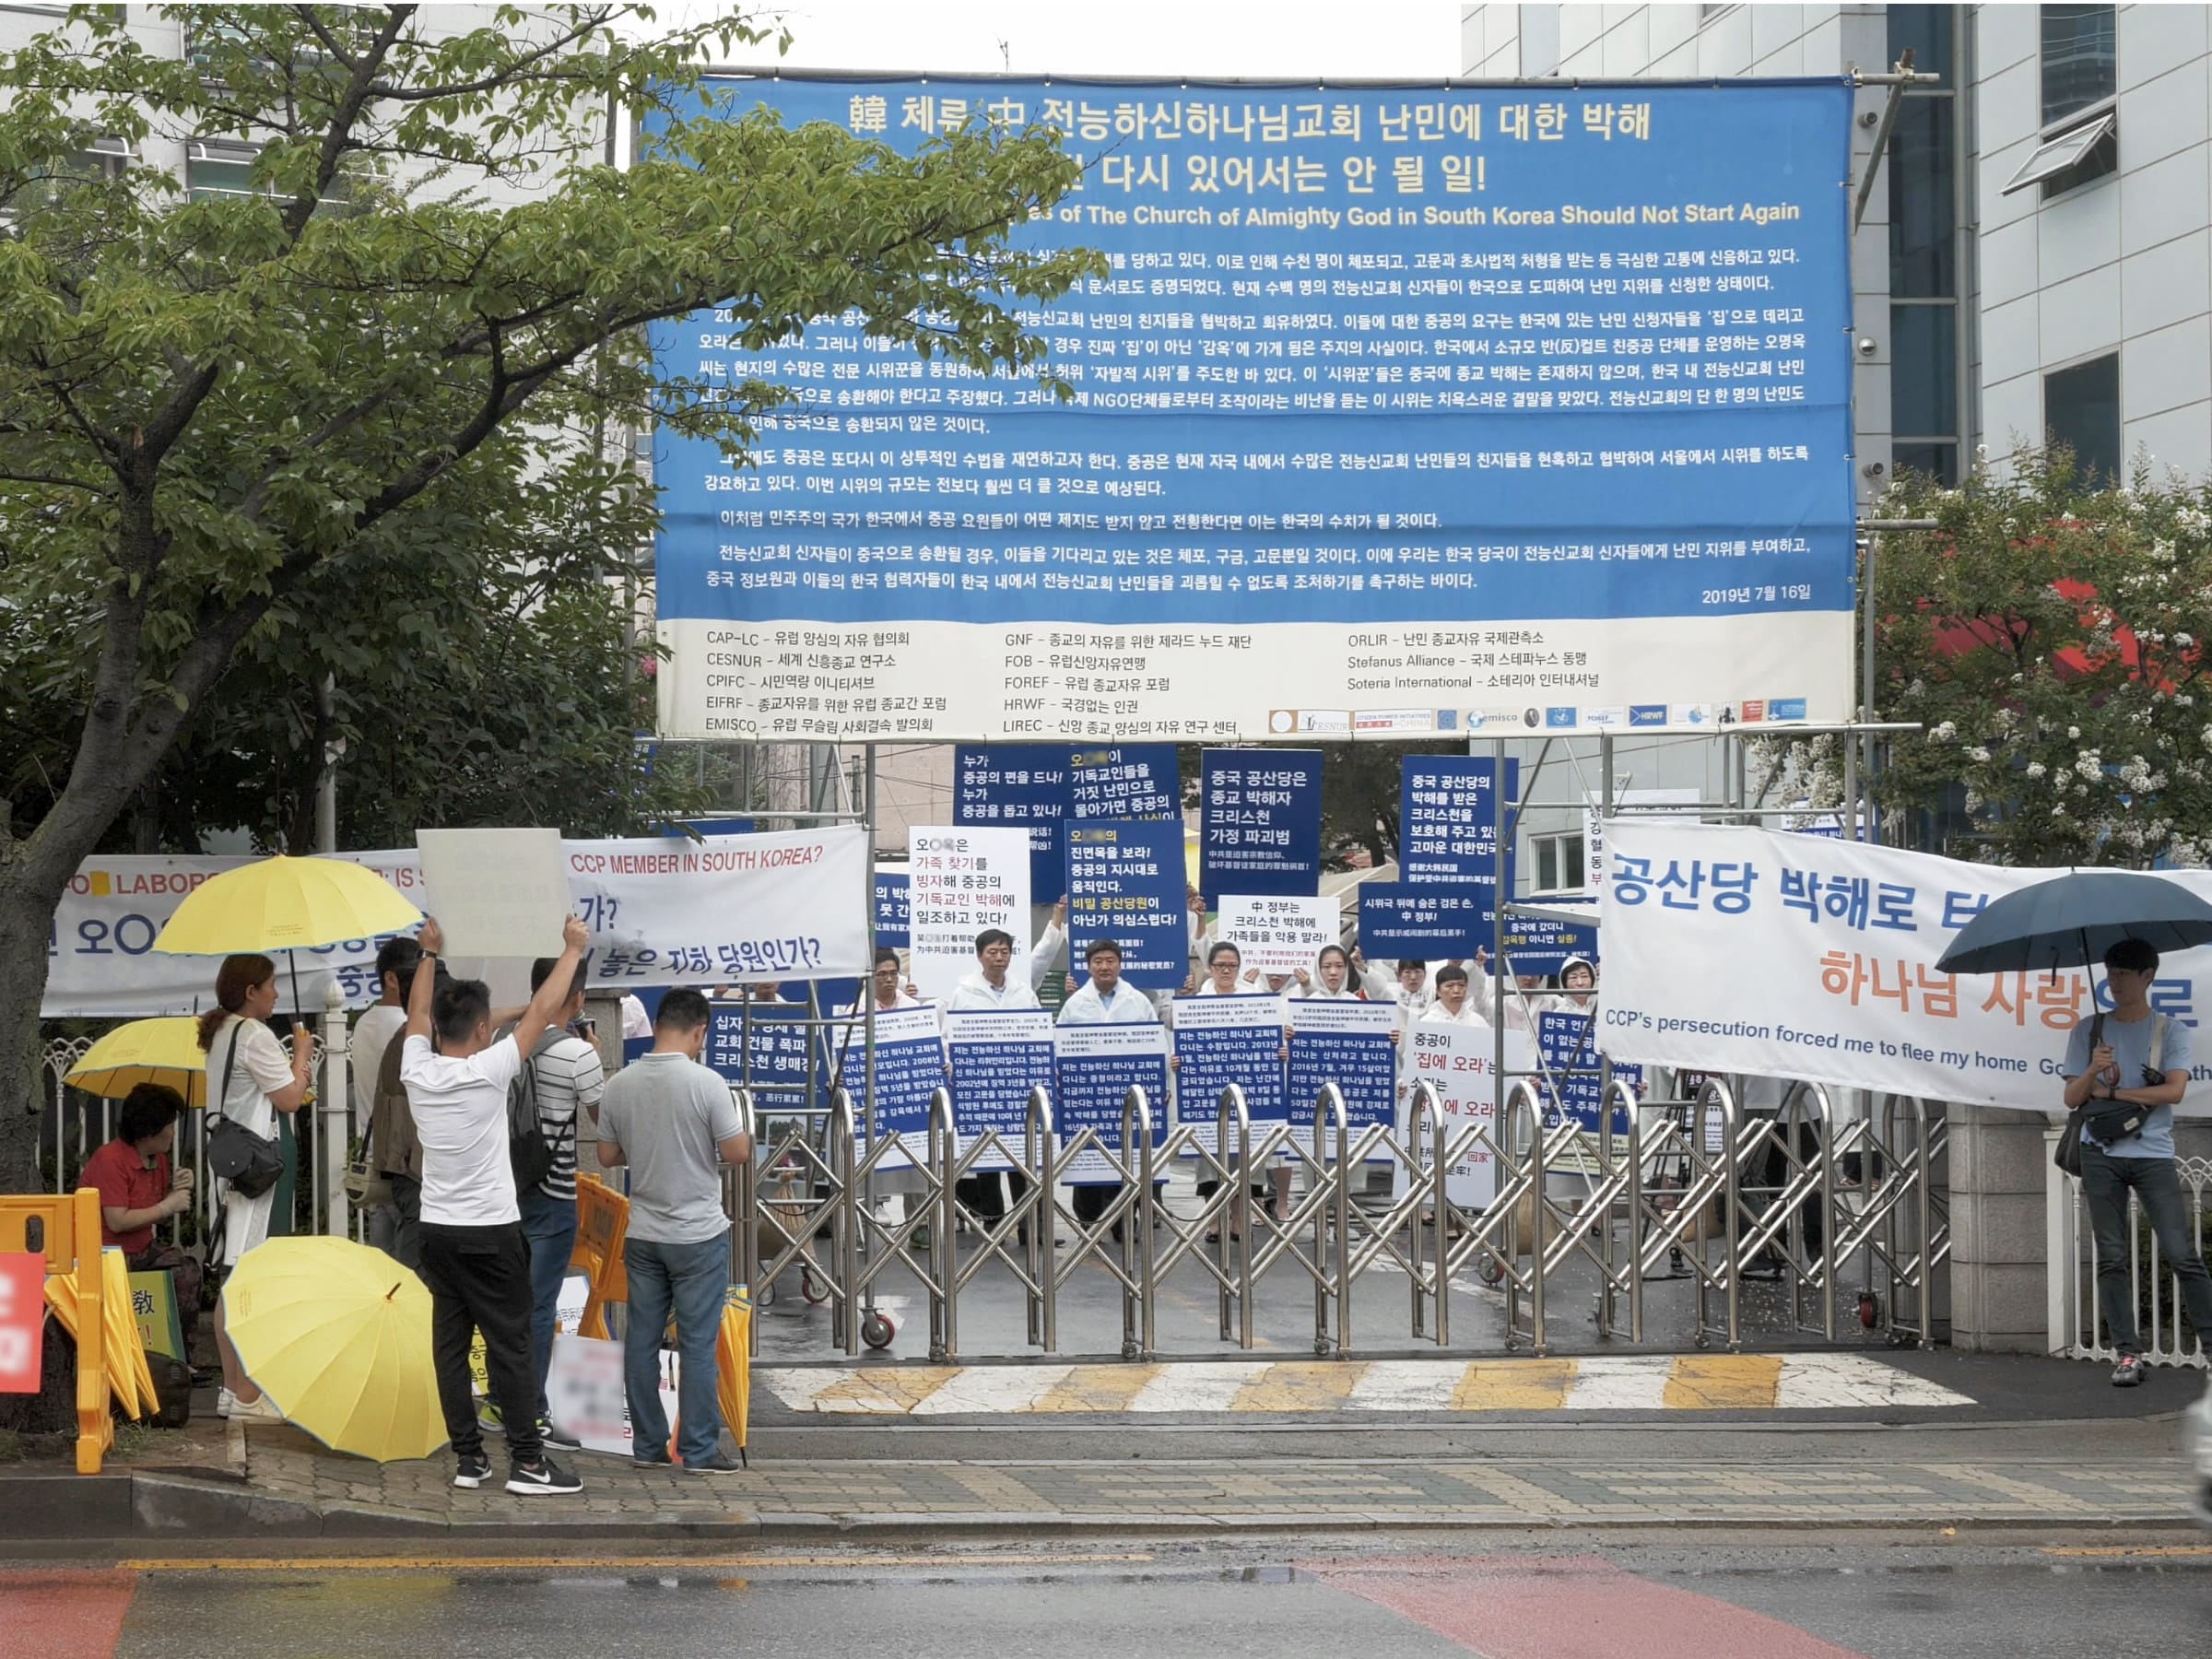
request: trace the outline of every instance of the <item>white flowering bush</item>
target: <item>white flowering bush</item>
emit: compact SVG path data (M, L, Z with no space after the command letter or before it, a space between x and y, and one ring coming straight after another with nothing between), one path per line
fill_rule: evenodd
M2124 490L2085 488L2063 452L2036 462L2018 462L2007 478L1978 475L1958 491L1906 477L1880 505L1881 516L1936 518L1938 531L1884 535L1877 561L1876 718L1919 723L1922 732L1892 741L1873 791L1906 841L1921 814L1967 815L1974 832L1937 849L2008 864L2146 865L2162 856L2197 863L2200 842L2212 842L2212 729L2198 706L2207 668L2202 641L2212 633L2212 487L2138 471Z

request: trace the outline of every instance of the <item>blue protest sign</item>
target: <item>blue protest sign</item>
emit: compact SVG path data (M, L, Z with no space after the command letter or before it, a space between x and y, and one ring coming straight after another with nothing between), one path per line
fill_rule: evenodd
M1061 892L1065 823L1069 812L1069 747L1064 744L961 744L955 748L954 824L1028 829L1030 838L1032 899L1048 903Z
M878 871L873 877L875 917L875 943L878 947L907 948L911 943L910 875Z
M1588 923L1578 924L1546 917L1508 914L1502 940L1510 971L1518 974L1556 974L1569 959L1581 958L1594 963L1599 959L1597 922L1594 908ZM1480 941L1487 948L1490 940L1487 935Z
M876 1167L881 1170L907 1167L926 1158L928 1103L932 1092L947 1084L945 1049L935 1007L928 1006L877 1011L874 1022L875 1135L878 1140L898 1135L901 1146L885 1153ZM854 1095L857 1131L865 1135L869 1127L862 1096L866 1072L865 1035L859 1018L841 1023L832 1041L833 1072Z
M1182 812L1178 758L1173 743L1075 747L1070 753L1070 821L1098 819L1171 819L1180 825Z
M759 465L735 466L711 436L657 435L661 731L717 738L944 740L981 734L1239 741L1315 734L1602 730L1643 725L1837 720L1849 710L1853 511L1850 225L1853 88L1842 79L1658 85L1261 87L1173 81L1111 86L933 76L706 79L735 120L766 104L790 130L818 123L909 155L972 122L1054 127L1083 171L1081 187L1013 233L1020 251L1099 250L1112 286L1024 303L1061 385L917 359L842 313L764 339L726 306L651 326L661 377L707 397L755 380L806 388L803 400L758 414Z
M810 1080L806 1008L789 1004L717 1002L712 1006L709 1036L702 1061L730 1083L752 1088L762 1113L800 1109L806 1105ZM824 1080L818 1074L811 1079L818 1083Z
M1419 884L1402 882L1365 882L1358 889L1359 904L1359 939L1363 955L1371 960L1467 959L1478 947L1487 948L1495 934L1494 889L1489 883Z
M1068 829L1065 891L1068 896L1072 966L1081 971L1091 942L1109 937L1122 947L1122 978L1141 990L1172 990L1181 987L1189 971L1189 925L1181 822L1117 820L1074 824Z
M1562 1109L1591 1132L1598 1130L1604 1093L1602 1065L1592 1013L1547 1009L1537 1017L1537 1053L1551 1090L1556 1092L1556 1104L1547 1112L1547 1126L1557 1126ZM1612 1078L1640 1088L1643 1078L1642 1066L1618 1062L1613 1067ZM1614 1113L1614 1133L1627 1134L1627 1112L1617 1108Z
M1168 1037L1162 1026L1156 1024L1066 1024L1056 1029L1058 1134L1064 1147L1086 1128L1094 1131L1103 1146L1120 1156L1124 1098L1132 1086L1145 1088L1151 1114L1151 1139L1156 1149L1163 1144L1170 1130L1167 1063ZM1065 1178L1080 1185L1116 1180L1104 1155L1088 1148L1065 1164Z
M1344 1097L1347 1132L1354 1141L1365 1127L1394 1122L1397 1056L1392 1035L1396 1010L1393 1004L1349 999L1301 1000L1292 1006L1288 1085L1290 1121L1303 1140L1310 1140L1322 1086L1335 1082ZM1325 1144L1324 1155L1334 1157L1334 1139Z
M1253 1123L1284 1121L1289 1114L1283 1053L1288 1004L1280 994L1241 994L1218 997L1178 997L1173 1004L1173 1032L1179 1124L1192 1127L1198 1137L1211 1144L1220 1092L1233 1082L1243 1088L1248 1115Z
M1053 1017L1041 1010L982 1010L947 1012L945 1028L955 1120L963 1148L978 1135L996 1130L1006 1152L988 1151L971 1166L978 1171L1007 1169L1021 1157L1027 1109L1031 1088L1041 1086L1050 1092L1055 1079Z
M1497 803L1492 759L1464 756L1408 754L1403 758L1400 807L1399 864L1403 880L1408 883L1464 883L1494 881L1497 874ZM1518 800L1518 759L1506 761L1506 788L1509 801ZM1509 852L1506 865L1510 892L1513 863Z
M1217 904L1223 894L1263 896L1312 896L1319 890L1324 754L1320 750L1208 748L1201 756L1201 890Z

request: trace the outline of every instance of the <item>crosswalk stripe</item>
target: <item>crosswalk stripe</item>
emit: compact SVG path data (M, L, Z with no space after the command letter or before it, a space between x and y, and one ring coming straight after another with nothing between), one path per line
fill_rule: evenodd
M1578 1371L1577 1361L1562 1358L1477 1361L1465 1366L1449 1400L1449 1409L1460 1411L1512 1410L1547 1410L1560 1407Z
M1781 1357L1761 1355L1687 1355L1675 1358L1663 1395L1663 1405L1668 1409L1765 1408L1776 1406L1783 1366Z
M1136 1397L1165 1368L1159 1364L1076 1365L1029 1409L1035 1412L1077 1412L1120 1413L1130 1409Z
M765 1391L791 1410L829 1414L991 1417L1013 1414L1324 1414L1342 1411L1400 1412L1798 1410L1970 1406L1971 1397L1866 1354L1828 1353L1782 1356L1714 1354L1330 1361L1323 1360L944 1366L865 1365L820 1368L763 1368L758 1378Z
M1267 1368L1238 1392L1228 1408L1233 1411L1265 1411L1291 1412L1335 1410L1347 1402L1366 1369L1363 1364L1351 1362L1308 1361L1277 1363Z

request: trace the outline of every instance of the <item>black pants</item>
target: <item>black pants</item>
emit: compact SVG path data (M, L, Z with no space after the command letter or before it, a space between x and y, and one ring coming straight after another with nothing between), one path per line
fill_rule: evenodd
M1006 1196L1001 1196L1000 1172L971 1174L959 1179L955 1184L956 1197L971 1217L986 1224L995 1224L1007 1215L1009 1200L1018 1205L1031 1186L1030 1177L1021 1171L1008 1171L1005 1172Z
M470 1356L473 1335L483 1333L489 1393L500 1412L512 1464L535 1464L543 1454L537 1427L538 1392L532 1358L533 1295L528 1245L518 1222L488 1227L453 1227L425 1222L420 1227L421 1277L433 1300L431 1340L438 1389L453 1451L464 1457L484 1450L472 1391Z

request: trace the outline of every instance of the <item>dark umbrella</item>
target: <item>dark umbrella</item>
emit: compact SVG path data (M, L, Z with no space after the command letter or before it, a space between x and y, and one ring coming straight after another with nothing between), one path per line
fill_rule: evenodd
M2212 903L2169 879L2141 873L2096 869L2072 871L1991 901L1958 935L1938 961L1938 970L1972 974L2058 969L2100 963L2107 949L2123 939L2142 939L2162 954L2212 943Z

